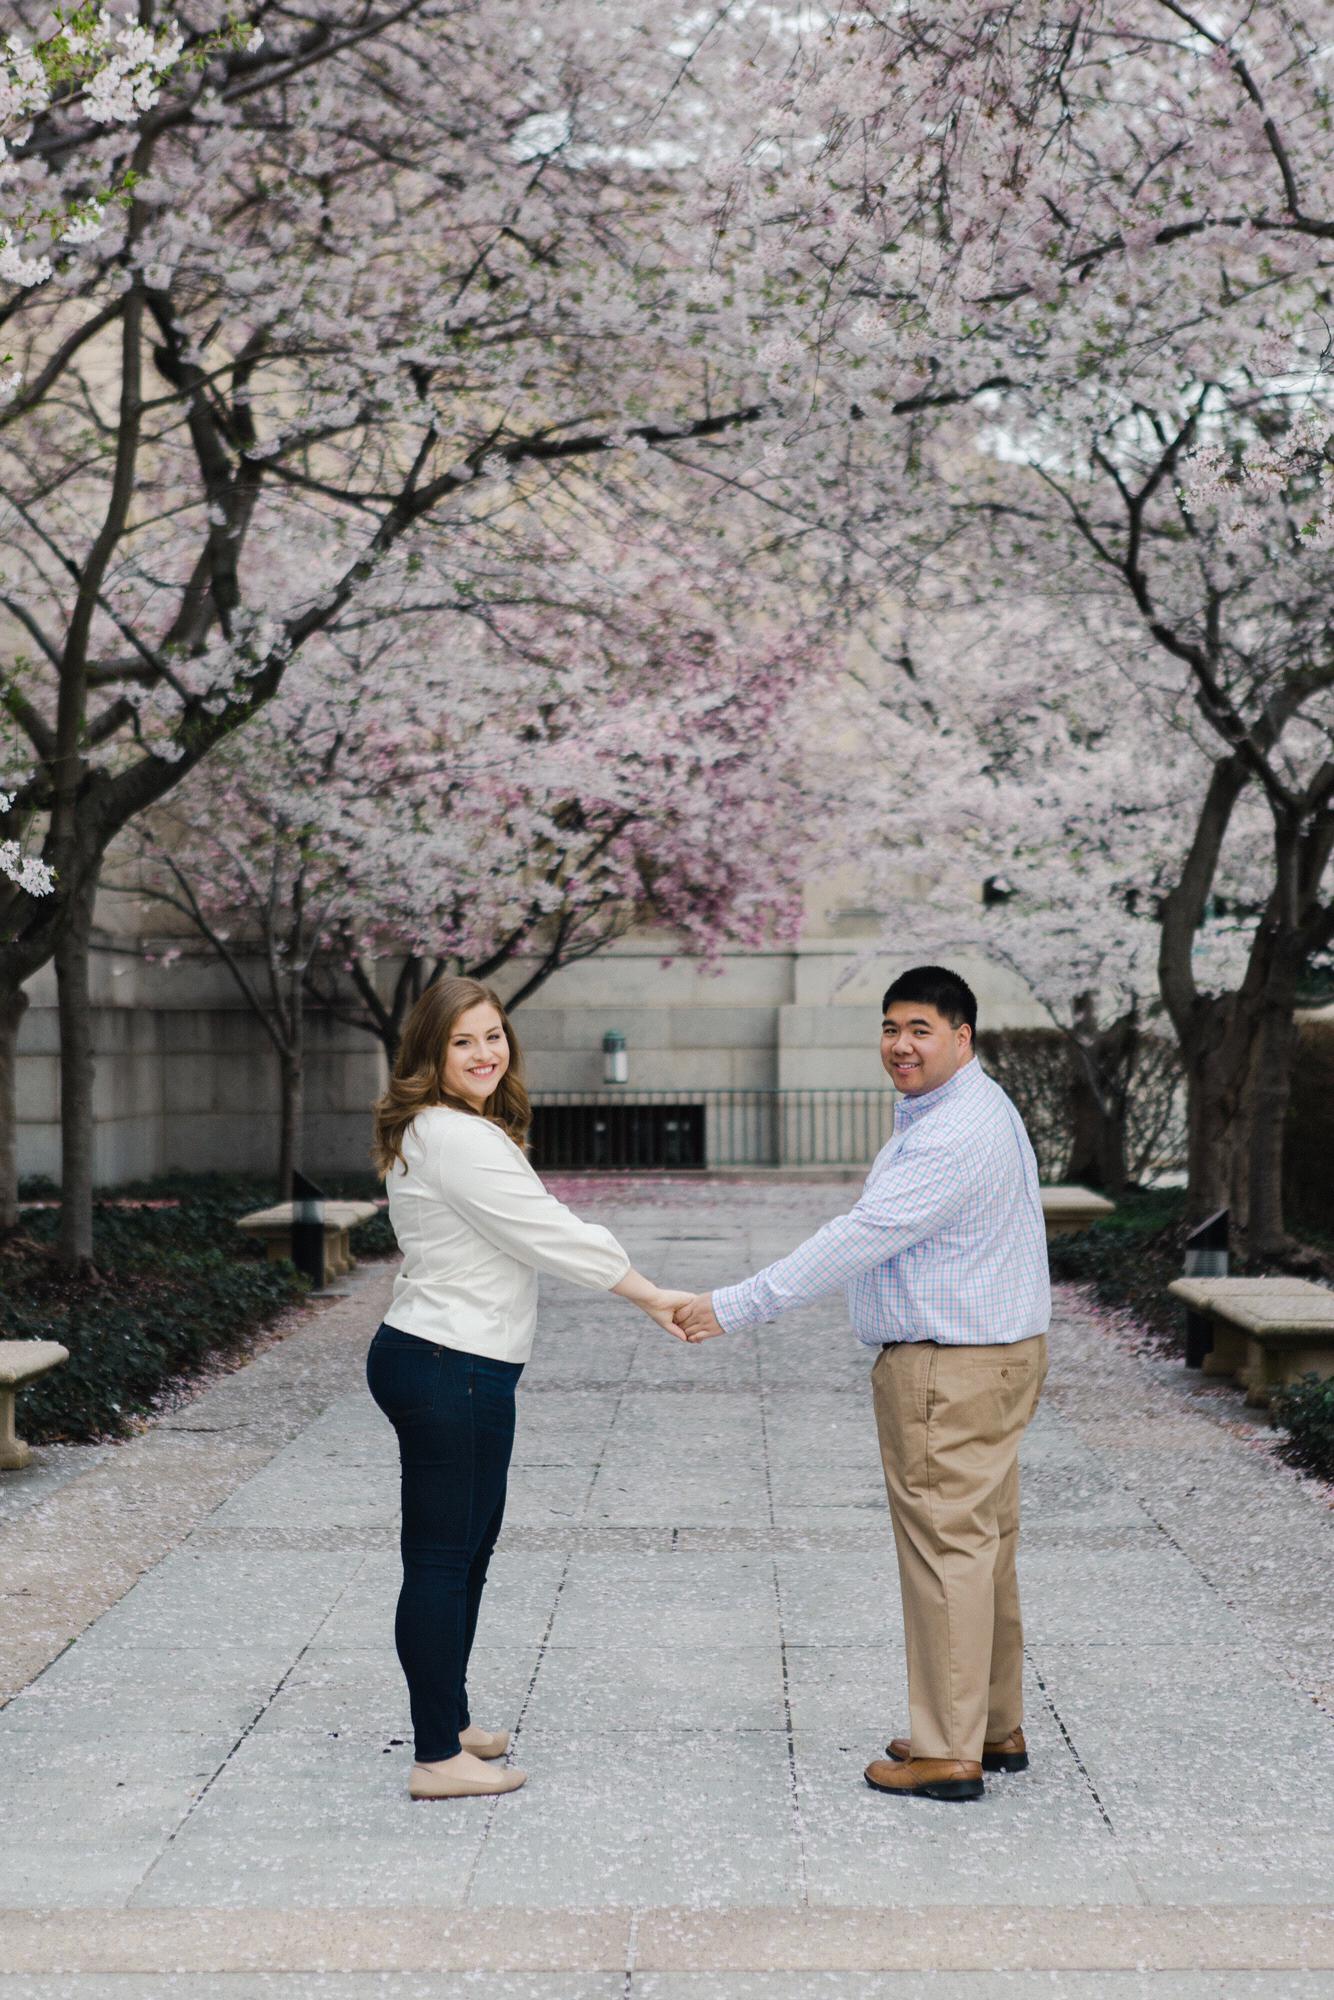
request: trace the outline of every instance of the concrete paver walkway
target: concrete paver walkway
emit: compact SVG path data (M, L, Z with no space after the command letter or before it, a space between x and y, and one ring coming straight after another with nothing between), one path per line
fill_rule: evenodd
M493 1569L473 1675L480 1721L517 1727L530 1785L511 1799L409 1805L406 1704L390 1637L397 1580L395 1446L360 1382L361 1358L389 1285L378 1269L353 1294L131 1445L77 1462L67 1453L0 1484L0 1602L7 1626L0 1734L0 2000L98 2000L168 1994L551 2000L889 2000L1006 1995L1314 2000L1334 1995L1334 1518L1320 1494L1275 1463L1237 1395L1135 1354L1070 1297L1061 1301L1048 1394L1026 1441L1023 1576L1028 1626L1030 1773L996 1780L973 1807L886 1800L863 1787L861 1767L907 1719L896 1586L863 1356L834 1303L752 1334L685 1350L619 1301L547 1286L536 1357L524 1379L507 1527ZM642 1269L699 1287L742 1275L848 1202L844 1187L660 1186L581 1195L578 1205L616 1228Z

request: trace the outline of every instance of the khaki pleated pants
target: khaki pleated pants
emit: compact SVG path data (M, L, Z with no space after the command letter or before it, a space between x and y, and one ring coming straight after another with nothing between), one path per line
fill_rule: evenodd
M983 1743L1003 1738L1022 1723L1023 1638L1016 1573L1019 1520L1019 1441L1040 1397L1047 1366L1046 1336L1041 1335L1007 1345L955 1346L905 1342L883 1348L872 1369L874 1407L897 1552L905 1627L912 1755L980 1762Z

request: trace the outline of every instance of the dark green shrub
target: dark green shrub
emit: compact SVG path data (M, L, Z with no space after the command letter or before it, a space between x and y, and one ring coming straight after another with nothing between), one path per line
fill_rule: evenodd
M59 1275L47 1254L7 1254L4 1261L4 1298L0 1305L0 1336L58 1340L70 1350L70 1361L23 1392L20 1428L30 1441L81 1440L124 1433L133 1418L149 1411L169 1380L198 1369L210 1356L237 1350L306 1289L291 1267L235 1258L209 1247L196 1254L155 1252L74 1280Z
M354 1257L367 1260L396 1253L397 1243L389 1219L387 1209L381 1209L376 1216L357 1226L351 1233L349 1240Z
M1289 1433L1278 1449L1287 1462L1324 1480L1334 1481L1334 1378L1323 1378L1308 1373L1295 1384L1272 1395L1271 1411L1274 1419Z
M1181 1307L1168 1295L1167 1284L1182 1273L1185 1229L1185 1192L1179 1188L1130 1191L1119 1200L1115 1213L1088 1231L1055 1239L1048 1248L1052 1279L1089 1286L1099 1303L1132 1316L1178 1352L1184 1348L1184 1325Z
M149 1412L168 1384L217 1355L237 1352L306 1289L289 1264L267 1264L262 1247L236 1230L236 1217L274 1201L273 1185L253 1175L168 1176L117 1189L94 1207L94 1274L71 1277L57 1271L52 1252L59 1222L56 1207L24 1209L21 1236L0 1246L0 1338L46 1338L69 1347L70 1361L23 1392L20 1408L22 1434L35 1442L123 1435L135 1418ZM375 1256L394 1248L383 1213L358 1229L353 1240L358 1256ZM329 1195L372 1199L379 1191L369 1174L329 1179ZM29 1181L20 1194L29 1203L59 1199L51 1183ZM125 1200L161 1205L125 1208Z

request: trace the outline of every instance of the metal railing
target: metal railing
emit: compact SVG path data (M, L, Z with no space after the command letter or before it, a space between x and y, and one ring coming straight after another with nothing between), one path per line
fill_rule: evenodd
M892 1133L894 1093L888 1089L728 1089L662 1091L604 1090L534 1092L531 1152L535 1166L548 1169L593 1168L608 1170L739 1167L859 1166L869 1164Z

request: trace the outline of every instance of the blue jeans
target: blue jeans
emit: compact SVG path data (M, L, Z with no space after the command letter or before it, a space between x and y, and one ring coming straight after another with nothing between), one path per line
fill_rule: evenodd
M515 1422L515 1390L523 1366L461 1352L381 1324L366 1359L369 1392L398 1433L402 1473L402 1583L395 1624L396 1647L408 1687L417 1761L439 1762L460 1752L459 1732L470 1723L466 1676L488 1564L502 1522Z

